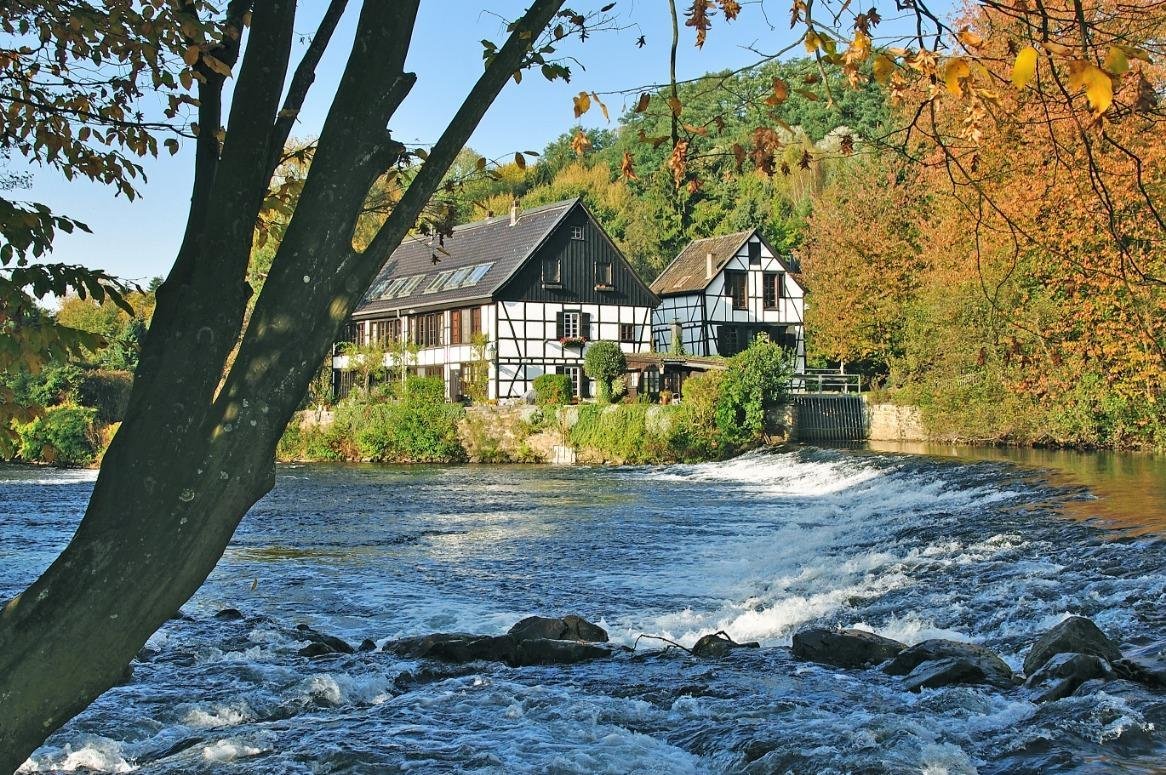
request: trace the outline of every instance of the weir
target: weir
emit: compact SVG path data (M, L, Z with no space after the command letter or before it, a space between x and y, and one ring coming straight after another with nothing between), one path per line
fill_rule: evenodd
M836 393L832 394L796 394L791 398L796 411L796 436L799 441L846 441L867 439L870 431L870 420L866 403L862 396L857 394Z

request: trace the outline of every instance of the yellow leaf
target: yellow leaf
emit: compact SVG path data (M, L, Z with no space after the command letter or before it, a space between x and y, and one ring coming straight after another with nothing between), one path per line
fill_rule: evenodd
M964 58L952 58L947 61L944 71L944 82L949 92L957 96L961 96L963 92L960 81L971 76L970 64Z
M819 49L820 37L812 30L806 32L804 39L804 46L807 53L814 53Z
M193 82L193 77L191 72L189 69L185 69L179 72L179 79L180 83L184 89L189 90L192 88Z
M1012 84L1019 89L1023 89L1031 80L1035 74L1038 56L1036 49L1031 46L1027 46L1017 54L1012 73Z
M886 85L895 69L893 61L884 55L880 54L875 56L872 65L873 74L875 79L879 84Z
M591 92L590 95L593 100L598 104L605 119L605 120L610 121L609 113L607 107L600 99L595 92Z
M1125 52L1119 46L1110 46L1105 62L1105 69L1116 75L1121 75L1129 70L1128 58Z
M680 116L682 109L682 103L676 96L670 96L667 101L674 116Z
M585 92L580 92L577 96L573 98L574 108L574 116L577 118L581 116L589 110L591 105L591 100L589 95Z
M183 51L183 61L189 66L194 66L198 61L201 53L198 45L190 45Z
M984 39L978 34L970 30L966 25L957 34L957 39L966 46L970 48L980 48L984 43Z
M1072 50L1068 46L1050 41L1046 41L1042 43L1042 47L1052 54L1062 56L1067 56Z
M1113 97L1113 83L1111 77L1104 71L1085 60L1072 60L1070 64L1070 75L1068 83L1070 89L1084 88L1087 101L1097 115L1103 114L1111 105Z

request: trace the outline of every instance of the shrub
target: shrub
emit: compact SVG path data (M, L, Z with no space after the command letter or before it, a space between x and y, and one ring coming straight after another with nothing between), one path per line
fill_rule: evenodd
M785 397L792 371L791 360L787 352L777 344L757 338L746 350L732 357L721 383L716 405L716 424L723 438L731 444L744 445L759 440L764 430L765 409L782 401Z
M601 402L609 402L611 395L611 384L614 379L623 375L627 369L627 359L617 343L606 341L598 341L587 348L584 358L584 369L588 377L596 381L598 386L598 397Z
M683 401L679 409L670 444L679 458L688 460L697 459L702 460L724 458L733 452L733 445L722 434L717 424L717 407L721 391L721 387L726 375L726 371L710 371L685 379L683 387Z
M127 371L96 369L85 373L77 389L78 401L82 406L94 408L98 422L107 423L118 422L124 419L124 413L127 406L133 383L133 374Z
M20 456L27 461L38 461L64 466L86 466L93 462L100 445L94 427L95 409L64 405L47 409L43 415L17 428L21 443Z
M655 462L674 458L668 449L666 433L661 433L660 426L668 423L649 423L649 412L673 411L642 404L619 404L610 406L587 405L580 408L578 419L569 433L572 444L582 449L594 451L605 460L618 463L638 463Z
M536 396L536 402L541 405L561 405L570 402L572 391L572 384L569 376L562 374L544 374L534 378L533 385Z

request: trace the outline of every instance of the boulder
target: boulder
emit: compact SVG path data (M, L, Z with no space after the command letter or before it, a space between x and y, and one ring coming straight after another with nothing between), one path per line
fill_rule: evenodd
M365 638L358 646L357 651L361 653L375 651L376 649L376 644L373 640Z
M988 683L1002 687L1009 687L1015 684L1011 668L997 655L987 648L974 644L941 639L931 639L904 649L883 669L889 675L909 675L922 663L940 660L957 659L976 666L983 674L983 678L976 682Z
M238 621L245 618L242 612L235 608L226 608L217 612L213 617L217 619L227 621Z
M880 663L896 656L906 648L905 644L867 631L850 629L839 630L823 628L809 628L796 633L792 640L792 653L797 659L846 668L858 668Z
M611 648L584 641L538 638L519 639L512 635L492 636L470 635L459 633L438 634L403 639L386 643L383 650L408 658L426 658L455 663L462 663L480 660L504 662L514 667L543 664L568 664L591 659L611 657Z
M719 632L702 636L695 644L691 650L694 656L705 658L720 658L726 655L732 650L738 648L759 648L760 644L756 642L738 643Z
M533 665L570 664L597 659L611 658L612 650L608 647L580 640L528 639L517 642L512 659L508 660L509 664L514 667Z
M956 684L973 684L988 683L981 661L960 656L953 656L946 658L922 661L904 678L905 686L909 691L918 692L923 688L936 688Z
M1094 679L1110 679L1117 676L1108 661L1093 654L1075 654L1062 652L1055 655L1025 681L1025 687L1032 689L1046 687L1035 696L1035 701L1043 703L1071 696L1085 682Z
M608 642L608 636L605 630L576 615L568 615L561 618L553 618L534 616L523 619L510 628L507 634L518 640L542 639L559 640L575 640L591 642Z
M297 654L304 657L311 658L333 655L341 652L323 642L311 642L298 650Z
M1100 657L1110 662L1120 659L1122 655L1119 647L1111 640L1088 618L1073 615L1044 634L1034 643L1024 661L1023 668L1025 673L1031 675L1043 666L1050 658L1059 653L1091 654Z
M355 652L352 646L343 640L337 637L320 633L305 624L301 624L296 626L294 635L297 639L306 640L313 644L320 644L328 647L333 652L351 654Z
M1156 688L1166 688L1166 640L1130 652L1120 659L1114 661L1113 666L1120 677Z

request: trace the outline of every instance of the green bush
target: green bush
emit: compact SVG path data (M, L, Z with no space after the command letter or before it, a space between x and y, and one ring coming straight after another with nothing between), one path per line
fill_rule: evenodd
M118 422L123 420L133 383L133 374L127 371L120 371L99 369L89 371L84 374L77 389L78 402L83 406L95 408L98 422L107 423Z
M614 405L587 405L580 407L578 419L570 431L570 442L577 447L595 453L604 460L617 463L647 463L676 459L668 447L668 419L658 423L649 422L650 412L675 414L673 408L655 407L644 404L618 404Z
M44 462L64 466L85 466L93 463L99 448L99 440L94 427L95 409L63 405L48 408L43 415L17 428L21 443L20 457L29 462Z
M679 407L675 425L669 443L677 457L684 460L698 460L721 459L733 453L734 445L724 437L717 424L717 410L722 384L726 375L726 371L711 371L686 378L683 387L683 401Z
M534 378L533 385L536 396L536 403L543 405L562 405L570 402L572 393L572 384L569 376L562 374L544 374Z
M617 343L606 341L600 341L592 344L587 348L584 358L584 369L587 376L596 381L598 388L598 398L601 403L609 402L611 395L611 384L613 380L623 375L627 369L627 362L624 354Z
M732 357L720 385L716 406L716 425L725 441L734 445L745 445L759 441L764 430L765 409L782 402L787 394L792 367L790 355L777 344L758 338L745 350Z

